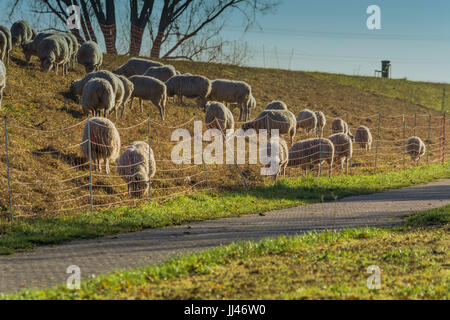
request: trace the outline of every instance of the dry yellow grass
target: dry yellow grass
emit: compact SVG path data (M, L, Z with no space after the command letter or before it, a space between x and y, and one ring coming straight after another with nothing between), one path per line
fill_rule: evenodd
M65 131L43 132L70 127L85 120L86 116L82 114L80 106L67 92L71 81L85 76L82 67L78 66L65 78L41 72L36 57L29 66L25 63L22 53L17 50L12 53L13 59L7 70L7 86L0 114L8 117L8 127L14 211L17 216L39 216L57 214L66 211L72 214L78 214L87 210L89 206L89 173L86 160L82 159L80 147L83 123ZM430 148L429 159L431 163L439 161L441 126L440 112L411 103L408 96L393 98L334 81L308 73L269 69L247 68L218 64L170 61L179 71L203 75L211 79L226 78L246 81L252 86L258 105L252 116L260 112L272 100L284 100L295 114L304 108L324 111L329 118L324 136L330 135L330 122L335 117L348 117L350 126L353 131L361 124L370 127L375 139L378 113L382 114L379 170L395 170L403 167L403 143L402 114L406 116L406 139L414 133L414 114L417 114L416 134L425 140L428 136L428 116L431 115ZM205 178L202 165L175 166L170 160L171 151L174 144L170 140L173 129L183 124L192 132L194 115L199 121L203 119L204 113L191 101L184 107L173 104L170 98L165 123L160 123L158 110L147 103L144 114L137 111L136 104L133 112L127 111L126 117L116 122L122 141L122 149L135 140L147 141L148 135L146 119L150 111L152 147L158 160L158 172L152 184L152 197L162 201L170 195L175 195L197 188L205 188ZM126 193L127 188L117 175L116 168L112 166L112 175L108 177L98 172L94 177L94 204L96 209L127 205L138 205L140 201L131 200ZM210 165L208 169L211 187L222 189L242 188L242 182L234 165ZM373 167L376 142L368 154L356 149L352 172L371 172ZM0 182L4 187L0 193L0 207L6 216L8 208L8 200L5 151L2 132L0 171ZM271 181L260 176L258 166L243 165L242 170L250 186ZM129 57L105 55L103 68L110 70L125 62ZM290 169L288 175L300 175L298 169ZM297 140L306 136L301 132L296 135ZM411 162L407 157L406 164L411 167Z

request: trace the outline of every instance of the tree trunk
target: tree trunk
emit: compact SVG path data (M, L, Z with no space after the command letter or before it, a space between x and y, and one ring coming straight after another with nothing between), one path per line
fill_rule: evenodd
M105 44L106 48L106 52L110 54L117 54L116 45L116 25L102 25L101 23L100 27L104 36Z
M81 4L83 15L84 20L85 24L85 28L87 29L89 37L86 36L86 41L88 41L90 40L95 42L98 43L95 33L92 26L91 21L87 7L86 2L83 0L80 1Z
M145 29L132 24L131 27L131 35L129 53L132 56L138 56L140 52L142 43L142 39L143 35Z
M164 34L163 32L159 32L156 37L153 43L153 44L150 55L153 58L159 58L160 56L161 47L162 43L162 40L164 36Z

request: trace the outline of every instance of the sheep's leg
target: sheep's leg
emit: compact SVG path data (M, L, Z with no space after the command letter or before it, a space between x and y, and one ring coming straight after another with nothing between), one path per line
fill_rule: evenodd
M55 73L57 76L58 72L58 68L59 68L58 64L56 64L55 69Z
M121 118L124 118L125 110L125 104L123 104L123 106L121 108Z
M143 112L143 102L142 98L139 98L140 104L140 110L142 114Z
M164 121L164 116L163 107L159 104L158 106L160 114L161 120Z
M242 115L243 109L242 111L242 106L240 106L239 109L239 121L242 121Z
M105 165L106 174L109 174L110 172L109 159L104 159Z
M133 107L133 103L134 97L132 94L132 97L130 99L130 111L131 111Z
M118 116L117 111L118 108L116 108L114 109L115 117L116 122L118 120Z
M348 175L349 169L349 158L346 158L346 167L345 174Z

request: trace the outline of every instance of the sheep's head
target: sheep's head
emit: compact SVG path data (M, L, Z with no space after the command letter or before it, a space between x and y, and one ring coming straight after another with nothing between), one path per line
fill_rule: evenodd
M30 63L31 57L33 54L33 50L31 46L31 42L32 44L31 40L30 42L25 43L21 46L22 48L22 50L25 56L26 61Z
M138 172L132 177L131 178L130 184L131 188L131 195L138 198L141 197L148 192L148 186L149 188L148 181L148 176L147 178L144 172Z
M95 67L93 63L85 63L84 65L86 73L90 73L93 72Z
M41 60L41 67L42 71L47 72L48 72L52 69L53 63L54 62L52 58L48 57L46 57Z
M242 123L242 127L241 128L245 131L249 129L254 129L254 121L249 121L251 122L247 122L243 124Z

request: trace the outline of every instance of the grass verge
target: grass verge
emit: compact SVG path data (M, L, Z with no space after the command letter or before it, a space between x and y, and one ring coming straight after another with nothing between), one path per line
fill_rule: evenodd
M221 193L198 193L188 197L179 197L162 204L153 204L139 208L123 208L91 214L69 215L62 215L57 218L42 218L19 220L12 224L5 220L0 221L0 254L11 254L18 250L30 249L38 245L57 244L66 241L92 238L124 232L138 231L147 228L155 228L204 220L260 213L271 210L285 208L314 202L327 201L353 195L366 194L428 182L441 178L450 177L450 167L437 165L436 166L420 167L403 171L385 173L373 175L324 177L320 178L310 177L295 179L282 179L273 185L254 188L248 191Z
M282 237L254 242L241 242L174 259L160 265L100 276L82 283L81 290L70 290L62 286L43 290L27 290L11 295L0 295L4 299L446 299L450 299L449 282L450 205L412 216L400 227L382 229L376 228L362 228L331 232L310 233L294 237ZM367 268L374 264L381 269L381 289L373 290L367 288Z

